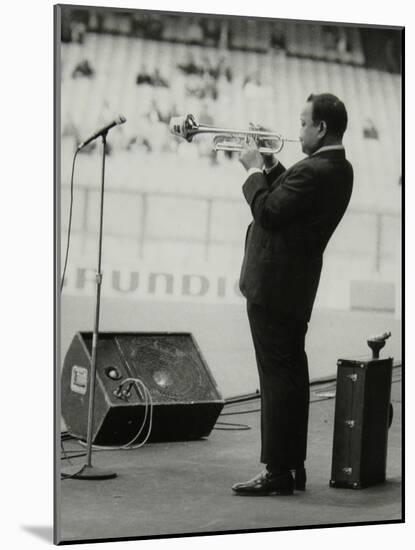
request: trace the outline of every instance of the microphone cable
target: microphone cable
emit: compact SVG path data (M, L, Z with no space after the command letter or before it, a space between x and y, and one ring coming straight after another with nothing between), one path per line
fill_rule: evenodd
M140 378L131 377L123 380L122 384L129 382L134 384L145 405L144 417L138 430L132 439L123 445L114 446L92 445L92 452L101 452L129 450L135 450L144 446L147 442L151 434L153 421L153 408L154 406L151 394L144 382ZM60 460L66 460L71 464L71 458L74 458L86 456L86 453L80 453L75 449L68 451L64 449L63 443L63 439L73 439L82 447L86 447L87 443L74 437L61 434L61 445L63 453ZM146 434L140 442L134 445L142 433L147 424ZM65 474L61 475L61 479L66 479L75 477L77 473L70 475Z
M74 173L76 157L80 149L76 149L73 159L71 175L70 188L70 201L68 221L68 226L67 241L65 257L64 267L61 279L60 289L60 293L62 293L67 264L69 253L70 241L72 220L73 202Z

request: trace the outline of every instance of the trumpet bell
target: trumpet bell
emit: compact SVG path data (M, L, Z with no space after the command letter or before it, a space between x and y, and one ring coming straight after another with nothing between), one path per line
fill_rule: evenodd
M191 142L193 137L198 133L199 127L191 113L185 116L181 116L173 117L170 120L169 127L170 133L177 136L185 139L189 142Z

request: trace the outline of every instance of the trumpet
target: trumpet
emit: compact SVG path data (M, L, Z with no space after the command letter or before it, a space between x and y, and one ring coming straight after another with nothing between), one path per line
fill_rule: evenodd
M271 155L279 153L282 149L285 142L299 142L299 140L286 139L278 133L256 130L240 130L220 128L212 126L198 124L192 114L189 114L184 116L172 117L169 124L169 129L172 134L183 138L191 142L194 136L202 134L216 134L213 138L213 149L216 151L225 151L240 152L249 138L253 138L257 144L259 153ZM269 145L260 145L264 141Z

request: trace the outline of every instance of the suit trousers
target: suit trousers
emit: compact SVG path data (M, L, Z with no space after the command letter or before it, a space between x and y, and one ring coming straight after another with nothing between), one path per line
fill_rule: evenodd
M298 468L304 463L306 456L309 402L309 378L307 357L305 351L305 338L308 326L307 321L300 320L247 301L248 317L255 351L260 383L261 399L261 462L273 468L288 469Z

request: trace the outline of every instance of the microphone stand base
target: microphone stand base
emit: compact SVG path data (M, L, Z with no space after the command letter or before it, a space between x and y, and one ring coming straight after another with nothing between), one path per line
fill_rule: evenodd
M72 474L68 469L61 473L67 478L77 479L94 480L101 480L112 479L117 477L117 473L110 470L105 469L94 466L84 465L80 470L77 468L72 468L73 472Z

